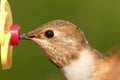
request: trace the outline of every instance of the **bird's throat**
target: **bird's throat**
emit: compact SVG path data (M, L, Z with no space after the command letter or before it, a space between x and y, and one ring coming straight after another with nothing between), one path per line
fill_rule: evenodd
M94 52L96 51L87 50L89 49L85 49L81 51L78 59L73 61L68 65L63 68L63 71L65 75L68 79L69 80L94 80L92 79L95 73L95 68L96 64L100 59L102 57L97 56L100 55Z
M89 78L91 78L94 74L94 68L95 62L94 57L95 56L91 55L90 51L86 50L84 50L80 52L80 55L78 59L76 60L75 60L68 65L63 68L63 71L65 75L68 79L69 80L89 80Z

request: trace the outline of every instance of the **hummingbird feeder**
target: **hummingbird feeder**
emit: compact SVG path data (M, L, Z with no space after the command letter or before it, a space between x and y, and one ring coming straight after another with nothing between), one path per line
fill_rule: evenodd
M20 38L19 40L20 33L20 29L19 25L13 25L12 15L11 10L9 4L7 0L1 0L0 3L0 46L1 56L1 60L2 68L3 70L8 69L12 66L12 52L13 46L18 46L20 41L19 42Z

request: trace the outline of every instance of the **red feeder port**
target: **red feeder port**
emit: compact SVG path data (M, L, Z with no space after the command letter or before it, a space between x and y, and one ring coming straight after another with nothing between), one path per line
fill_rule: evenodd
M19 37L20 35L20 29L19 25L15 24L16 25L11 25L10 29L11 35L10 45L16 46L19 45L20 41Z

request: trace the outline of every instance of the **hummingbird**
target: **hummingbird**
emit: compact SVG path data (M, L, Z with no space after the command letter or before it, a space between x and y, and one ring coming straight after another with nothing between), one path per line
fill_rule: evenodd
M20 35L20 39L24 39L29 40L37 44L40 48L45 54L51 62L57 66L63 73L65 76L67 80L120 80L120 50L115 51L114 54L107 55L103 54L91 46L88 42L82 30L78 27L72 23L68 21L62 20L53 20L55 21L51 21L36 29L27 33L23 34Z

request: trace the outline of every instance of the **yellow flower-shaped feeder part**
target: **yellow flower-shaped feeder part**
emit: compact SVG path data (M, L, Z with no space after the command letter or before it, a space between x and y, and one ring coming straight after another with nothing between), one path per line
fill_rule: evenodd
M12 63L12 49L14 45L18 44L19 42L19 37L20 29L18 25L12 25L13 23L12 19L12 15L11 10L9 4L7 0L1 0L0 3L0 42L1 50L0 48L1 52L1 59L2 69L9 69L11 67ZM16 44L14 44L14 41L18 41Z

